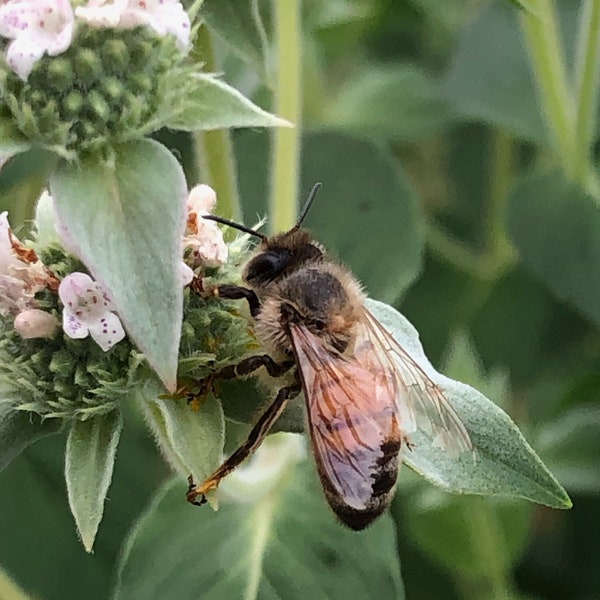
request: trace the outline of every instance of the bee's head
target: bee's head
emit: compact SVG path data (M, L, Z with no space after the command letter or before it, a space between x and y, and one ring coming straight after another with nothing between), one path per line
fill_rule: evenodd
M293 229L288 232L280 234L264 240L258 252L245 268L244 279L250 286L259 287L267 285L275 281L280 277L291 273L307 263L321 260L324 253L320 245L315 242L307 231L300 229Z
M313 187L296 225L289 231L269 237L261 233L230 221L211 215L206 216L205 218L232 226L240 230L260 238L262 242L257 252L247 265L245 269L243 278L251 287L263 287L272 283L282 276L290 273L308 262L320 260L324 254L323 248L315 242L307 231L301 228L302 223L306 216L321 184L317 183Z

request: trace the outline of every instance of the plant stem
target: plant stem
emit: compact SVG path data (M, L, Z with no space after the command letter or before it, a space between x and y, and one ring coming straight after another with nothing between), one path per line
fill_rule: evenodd
M465 581L465 588L473 590L473 598L487 598L491 600L505 600L512 596L512 587L509 576L509 565L508 554L503 534L494 510L490 506L487 499L478 497L472 497L465 501L465 518L472 547L477 549L476 553L482 566L482 579L478 582L470 585Z
M573 99L569 91L563 50L558 29L553 0L538 0L532 3L532 13L522 12L521 18L526 41L529 49L534 74L537 82L539 95L547 123L549 127L557 155L566 174L571 178L574 174L575 138L575 120Z
M238 222L242 221L242 211L237 184L237 171L232 141L228 130L220 129L212 131L202 131L194 133L194 142L196 153L198 157L198 168L204 182L214 188L218 195L218 211L220 215ZM200 26L195 44L195 51L199 53L207 71L212 72L217 70L216 60L209 31L205 26Z
M496 257L498 264L503 263L514 251L508 239L506 232L506 211L513 170L513 147L512 138L496 128L492 135L490 154L490 182L487 212L485 223L485 239L486 249L489 254Z
M587 187L592 164L592 146L596 124L596 116L598 108L598 71L600 67L600 0L585 0L580 9L578 40L578 48L576 62L577 90L576 133L576 153L574 159L574 174L576 181Z
M297 205L300 151L300 122L302 105L301 92L301 0L274 0L272 4L273 9L277 67L274 113L296 124L294 128L276 128L273 133L274 139L272 154L272 174L269 209L269 225L272 231L288 230L294 225L297 213Z

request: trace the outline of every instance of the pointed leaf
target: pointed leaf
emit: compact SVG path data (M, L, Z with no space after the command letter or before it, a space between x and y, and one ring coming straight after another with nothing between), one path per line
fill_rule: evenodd
M265 111L253 103L234 88L210 74L193 74L187 83L186 102L181 110L167 119L166 125L171 128L188 131L209 130L224 128L255 127L288 127L293 125L289 122Z
M0 472L6 467L31 444L44 437L61 432L62 422L55 419L49 419L42 422L37 415L32 415L26 412L12 410L12 404L2 401L0 405Z
M73 421L67 441L65 461L65 474L70 508L76 522L81 539L87 552L92 552L94 540L103 515L105 498L111 481L116 451L122 428L122 416L117 410L109 414L92 418L86 421Z
M426 357L419 341L418 333L406 318L389 306L373 300L367 300L367 306L430 378L442 388L446 397L458 414L470 434L474 447L474 456L467 452L456 460L433 446L418 431L410 437L415 446L412 452L404 452L403 461L434 484L453 493L492 495L502 494L520 497L556 508L568 508L572 505L569 497L530 446L507 414L476 390L465 384L453 380L437 372Z
M161 399L157 397L164 392L157 382L149 381L143 387L139 395L139 403L163 453L181 477L186 478L192 473L195 481L202 481L221 463L224 443L225 424L222 406L212 395L205 400L199 410L194 411L185 399Z
M181 483L166 485L132 532L126 544L120 568L115 600L156 600L168 597L180 600L194 600L200 596L203 600L242 599L328 600L404 598L398 563L394 524L389 515L385 515L366 531L358 533L341 526L327 507L312 467L306 462L299 466L289 467L282 481L256 502L222 503L218 513L186 505Z
M574 305L597 324L600 324L600 217L598 201L586 193L575 184L569 182L559 171L541 175L536 174L524 179L516 185L509 198L508 227L511 238L520 252L524 265L539 278L557 297Z
M150 140L139 140L116 147L114 164L100 163L96 158L84 160L81 164L65 164L55 172L51 179L51 192L54 198L58 218L67 237L67 242L86 264L95 279L102 283L110 295L127 331L170 391L175 388L177 361L182 315L183 292L178 268L182 257L182 237L184 226L184 205L187 193L184 174L176 160L162 145Z

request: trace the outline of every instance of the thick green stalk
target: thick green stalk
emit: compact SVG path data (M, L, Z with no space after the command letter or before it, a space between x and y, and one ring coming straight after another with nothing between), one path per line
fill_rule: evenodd
M218 196L217 210L220 215L238 222L242 221L242 211L237 182L237 171L232 141L228 130L221 129L212 131L202 131L194 133L194 141L198 162L198 168L204 182L214 188ZM209 72L215 72L217 68L211 37L209 32L205 26L200 26L195 44L195 50L205 65L205 70Z
M600 0L585 0L580 9L578 40L578 48L576 62L577 92L576 131L576 152L574 160L574 178L583 185L587 186L592 166L592 146L596 129L598 105L598 74L600 67Z
M269 225L272 231L280 231L290 229L296 221L299 177L300 145L300 123L302 106L301 89L301 0L273 0L273 7L277 68L274 112L294 124L294 128L276 128L273 133L274 139L272 154L272 173L269 210Z
M566 174L570 177L574 176L575 144L575 125L574 102L569 90L569 84L567 76L563 48L560 38L553 0L537 0L531 2L532 13L523 11L521 16L523 28L531 59L533 70L537 83L540 100L558 158Z

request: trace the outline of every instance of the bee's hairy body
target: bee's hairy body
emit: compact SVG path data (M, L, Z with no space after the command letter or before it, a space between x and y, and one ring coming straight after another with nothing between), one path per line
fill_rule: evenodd
M200 487L190 487L189 500L195 501L196 496L217 486L219 481L256 449L288 401L297 395L306 384L299 365L298 348L295 348L291 328L298 327L307 333L323 358L320 367L352 357L355 347L357 328L364 314L364 295L357 281L346 268L328 258L322 246L316 243L305 230L296 228L289 232L269 238L263 238L263 242L244 270L243 279L246 287L222 286L215 291L220 297L234 299L245 298L249 304L257 335L265 350L265 355L250 357L216 375L222 377L261 375L264 367L279 390L273 403L257 422L247 442ZM382 513L389 504L398 474L398 459L402 438L399 429L380 438L374 448L367 448L366 457L371 463L371 473L356 484L362 489L361 501L354 503L335 487L328 472L317 455L317 467L326 497L332 509L343 522L355 530L363 529ZM342 436L358 456L362 452L355 426L359 427L362 420L391 420L389 406L362 415L353 405L353 398L347 394L335 408L330 407L324 412L313 406L312 398L306 397L311 435L317 427L333 436ZM329 381L320 388L324 395L335 392L335 381ZM347 420L349 411L352 415L352 421Z

